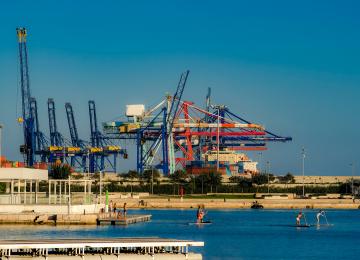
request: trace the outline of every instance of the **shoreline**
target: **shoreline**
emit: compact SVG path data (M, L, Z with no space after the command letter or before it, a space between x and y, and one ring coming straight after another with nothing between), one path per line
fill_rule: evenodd
M113 199L113 201L121 207L123 203L127 203L128 208L135 209L192 209L196 208L200 205L202 205L209 209L250 209L253 202L256 201L264 207L264 209L339 209L360 209L360 200L357 199L354 203L352 199L276 199L194 199L166 198L150 198L141 200L133 199Z

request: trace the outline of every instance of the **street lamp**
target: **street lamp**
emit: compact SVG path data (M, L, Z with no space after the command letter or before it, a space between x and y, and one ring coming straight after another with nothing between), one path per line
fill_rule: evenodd
M153 195L154 194L153 191L153 180L154 168L152 165L151 171L152 175L151 184L151 194Z
M219 171L220 163L219 165L219 160L220 144L220 110L225 108L225 106L223 105L216 105L212 106L212 108L217 110L217 171Z
M217 125L217 171L219 171L219 149L220 143L219 145L220 141L220 131L219 127L220 119L220 106L217 107L218 112Z
M355 168L354 163L352 163L350 164L352 173L351 186L351 193L353 197L354 195L354 166Z
M102 200L102 170L100 170L99 173L99 184L100 182L99 193L100 193L99 196L100 204L101 206Z
M4 125L0 124L0 169L2 166L2 160L1 159L2 151L1 147L2 149L2 132L3 126Z
M259 154L259 172L261 175L262 170L261 172L262 160L262 152L257 153Z
M268 193L269 195L270 188L269 184L270 186L270 163L271 162L267 161L267 171L268 183L267 187L268 185Z
M304 176L305 161L305 150L303 146L302 151L302 174L303 176L302 180L303 184L302 182L303 186L303 197L305 197L305 187L304 182L305 174Z

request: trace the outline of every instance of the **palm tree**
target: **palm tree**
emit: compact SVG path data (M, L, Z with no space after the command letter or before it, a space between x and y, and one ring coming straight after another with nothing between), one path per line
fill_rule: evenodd
M222 175L220 173L216 172L211 172L209 175L209 179L208 183L210 184L210 190L211 194L213 191L213 187L214 185L217 193L217 186L221 184L222 179Z
M170 180L173 184L173 195L175 195L175 185L177 185L178 189L178 194L179 192L179 187L180 185L184 185L187 181L189 177L188 177L187 173L183 170L176 170L174 173L169 176Z
M124 175L125 179L128 181L130 181L131 187L131 193L133 193L133 180L139 178L139 175L137 171L133 170L129 170L127 174Z

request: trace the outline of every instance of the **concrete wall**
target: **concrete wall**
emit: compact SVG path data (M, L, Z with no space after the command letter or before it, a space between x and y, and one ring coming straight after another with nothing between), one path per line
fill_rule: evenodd
M15 205L1 205L0 209L0 213L9 213L14 214L24 212L29 212L33 211L37 213L56 214L67 214L69 209L67 205L17 205L13 204ZM90 205L71 205L70 208L70 212L73 214L83 214L85 209L86 214L87 213L99 213L101 208L103 208L106 206L103 204L92 204Z
M344 183L351 180L353 177L351 176L305 176L304 179L304 183L307 184L329 184ZM301 176L294 176L295 178L295 183L302 184L303 182L303 177ZM354 181L355 180L360 180L360 176L354 176Z

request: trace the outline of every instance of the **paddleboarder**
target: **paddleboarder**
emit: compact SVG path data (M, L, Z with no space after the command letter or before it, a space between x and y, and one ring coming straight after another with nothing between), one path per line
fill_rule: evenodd
M198 206L197 215L197 223L203 223L203 219L205 215L205 213L204 208L200 206Z
M317 225L320 225L320 217L322 217L326 214L325 213L323 210L319 210L319 211L316 215L317 221Z
M303 216L302 211L300 211L297 216L296 219L296 225L299 226L301 225L301 219Z

